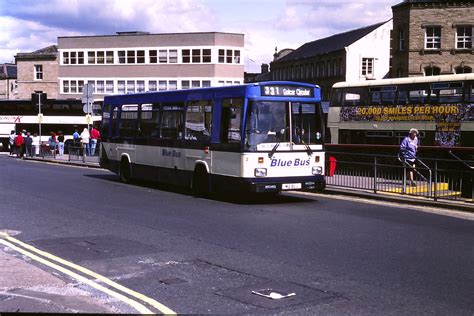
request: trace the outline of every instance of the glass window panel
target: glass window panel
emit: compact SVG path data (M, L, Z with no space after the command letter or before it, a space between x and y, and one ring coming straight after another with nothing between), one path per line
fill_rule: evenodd
M176 90L177 88L177 81L171 80L173 81L169 81L169 90Z
M103 51L98 51L97 54L97 64L104 64L105 62L105 52Z
M210 142L211 132L212 108L210 101L192 101L187 104L187 110L185 128L186 128L185 135L185 139L193 141L203 142L206 143Z
M203 80L202 83L202 87L211 87L211 81L207 80Z
M70 92L69 89L69 82L68 80L64 80L63 83L63 91L64 93L68 93Z
M193 80L192 83L192 88L199 88L200 86L200 81L198 80Z
M78 80L78 93L82 93L83 92L84 82L83 80Z
M78 64L84 64L84 52L78 52Z
M189 89L190 87L190 81L188 80L185 80L181 81L182 90L183 89Z
M106 83L106 93L110 94L114 93L114 81L112 80L107 80Z
M202 52L202 62L205 63L210 63L211 61L211 49L203 49Z
M153 63L157 63L157 50L150 50L149 53L149 57L150 61L148 62Z
M71 80L71 87L70 89L71 93L77 93L77 82L75 80Z
M95 51L88 51L88 64L94 64L96 63L95 56Z
M224 99L222 103L221 124L221 136L220 134L221 143L240 143L241 139L241 125L242 111L243 99Z
M131 50L127 51L127 63L132 64L136 62L135 59L135 52L134 50Z
M143 50L139 50L136 52L137 56L137 63L145 63L145 51Z
M182 51L182 62L185 63L190 63L190 51L189 49L185 49L183 50Z
M126 52L124 51L118 51L118 55L119 63L121 64L125 64L126 62Z
M113 64L114 62L114 52L112 51L106 51L106 63L109 64Z
M233 57L233 51L231 50L226 50L226 63L232 63Z
M201 57L200 53L201 53L200 49L193 49L192 52L192 62L195 63L200 63L201 61Z
M97 80L96 85L96 93L104 94L103 93L105 92L104 87L104 81L102 80Z
M171 104L163 104L162 108L161 123L160 125L161 129L160 134L162 139L181 139L184 127L184 111L184 104L180 103L173 103Z
M138 80L137 83L137 92L145 92L145 81L142 80Z
M135 93L135 81L133 80L128 80L127 83L127 93Z
M168 55L167 50L159 50L159 62L162 63L167 63L168 61Z
M150 80L149 83L149 91L157 91L157 81L153 80Z
M77 53L75 52L70 52L70 58L71 64L77 64Z
M178 54L177 50L169 50L169 63L177 63L178 59Z
M63 64L68 64L70 63L69 58L69 52L63 52Z
M160 80L159 83L159 90L162 91L167 90L167 81L164 81Z
M218 60L219 63L224 63L225 61L225 50L223 49L219 49Z
M239 64L240 64L240 50L235 50L234 53L234 63Z
M118 93L123 94L126 92L125 85L125 81L121 80L120 79L117 83L117 89Z

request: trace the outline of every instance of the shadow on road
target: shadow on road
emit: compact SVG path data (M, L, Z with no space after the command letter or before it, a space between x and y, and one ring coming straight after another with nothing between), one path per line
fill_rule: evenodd
M287 194L263 193L259 194L253 193L214 193L205 198L208 199L228 203L243 205L277 204L309 203L313 203L317 201L313 198L309 198L286 195ZM139 181L135 180L128 185L135 186L169 192L191 196L193 196L191 189L168 184L163 184L146 181ZM121 182L118 176L114 174L85 174L84 176L101 180L119 183Z

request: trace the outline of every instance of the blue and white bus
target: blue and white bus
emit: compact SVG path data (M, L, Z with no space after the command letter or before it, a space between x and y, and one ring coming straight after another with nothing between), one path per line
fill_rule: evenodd
M246 85L108 96L104 98L100 160L101 166L117 173L123 182L128 182L132 179L148 180L190 187L196 195L205 195L210 192L230 191L265 192L279 192L283 190L323 190L325 186L324 172L325 156L323 149L324 125L320 101L320 88L314 85L290 82L264 82Z

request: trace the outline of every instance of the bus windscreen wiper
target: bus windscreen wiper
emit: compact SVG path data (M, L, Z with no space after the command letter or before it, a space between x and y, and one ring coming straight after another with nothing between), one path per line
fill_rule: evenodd
M313 152L310 146L306 143L304 143L305 147L306 147L306 151L308 155L309 156L310 156L314 153Z
M275 153L277 149L280 144L279 140L272 149L270 153L269 152L268 156L271 160L272 157Z

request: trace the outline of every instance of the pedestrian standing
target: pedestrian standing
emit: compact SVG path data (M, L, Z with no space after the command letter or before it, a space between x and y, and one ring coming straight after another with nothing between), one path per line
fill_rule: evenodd
M50 148L51 153L53 158L57 157L56 156L56 151L57 143L56 134L53 132L51 132L48 140Z
M94 156L98 140L100 139L100 132L94 127L92 127L90 134L90 138L91 156Z
M13 156L15 152L15 142L16 134L14 130L12 130L9 136L9 146L10 156Z
M30 132L27 132L25 140L26 156L29 157L33 157L33 153L32 146L33 140L31 136Z
M408 169L408 174L411 186L416 186L416 183L414 181L414 172L416 164L418 144L418 139L417 135L419 134L418 130L414 128L409 130L409 135L404 138L401 143L400 148L400 154L403 159L407 163L412 167Z
M22 150L24 143L24 139L21 134L22 133L18 132L16 137L15 140L15 152L17 156L18 157L22 158Z
M40 147L40 139L36 132L35 134L34 132L32 144L33 149L33 154L34 156L38 156L39 155Z
M58 131L58 135L57 139L59 147L59 156L63 156L64 154L64 136L62 132L63 131Z
M90 149L89 145L90 141L90 134L87 128L84 128L84 129L80 136L83 149L83 155L86 156L90 156Z

